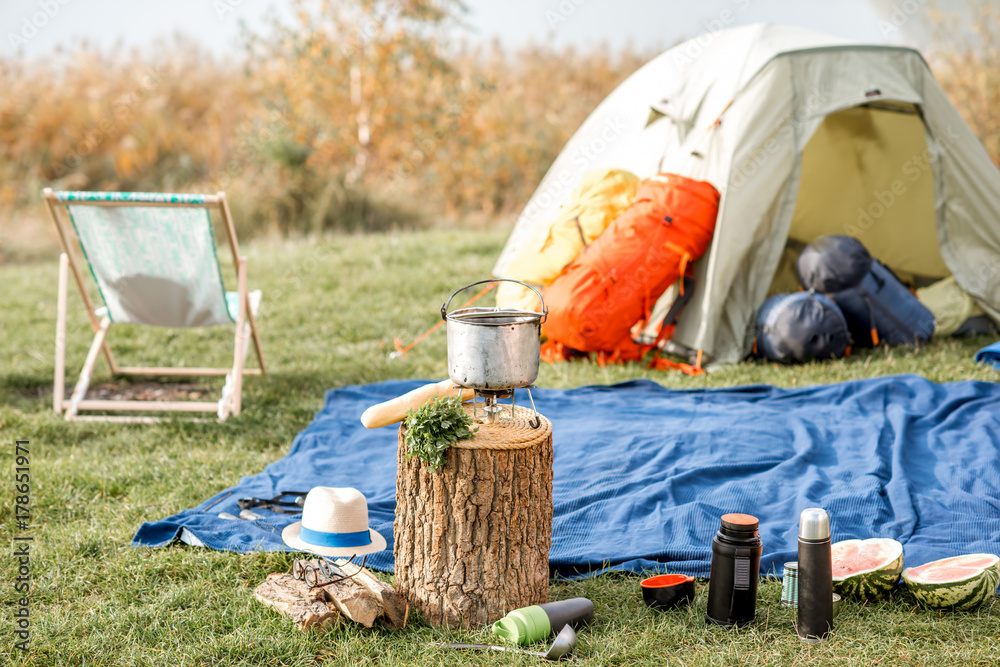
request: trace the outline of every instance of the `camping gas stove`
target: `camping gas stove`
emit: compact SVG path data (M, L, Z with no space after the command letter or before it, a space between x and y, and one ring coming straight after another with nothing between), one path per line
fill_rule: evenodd
M493 424L503 420L513 420L515 412L515 395L514 388L507 390L482 390L471 386L474 391L473 406L473 418L477 420L480 418L480 405L482 405L482 417L488 423ZM529 420L529 425L533 428L539 428L540 420L529 389L537 387L531 385L520 388L526 389L535 417ZM510 399L510 404L500 404L497 399ZM505 410L508 416L503 416Z
M484 418L490 423L513 419L515 412L514 390L521 387L526 390L536 417L528 422L534 428L538 428L541 422L530 392L538 375L541 326L547 314L541 295L533 288L518 281L511 281L532 289L538 295L541 305L541 312L517 309L469 307L448 312L449 305L457 294L471 287L497 280L486 280L470 284L456 291L441 308L442 317L447 323L449 377L458 387L474 389L474 417L478 417L481 397ZM498 399L512 399L509 405L499 404ZM506 409L509 417L502 416Z

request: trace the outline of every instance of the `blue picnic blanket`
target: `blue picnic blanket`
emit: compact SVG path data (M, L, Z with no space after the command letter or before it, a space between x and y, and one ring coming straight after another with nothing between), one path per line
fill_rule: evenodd
M1000 341L983 348L976 353L975 360L978 363L988 363L998 370L1000 370Z
M678 572L708 576L712 541L722 513L741 512L758 516L764 549L761 573L781 572L782 562L796 559L798 515L806 507L823 507L831 514L833 539L891 537L903 542L907 567L956 554L1000 551L1000 384L972 381L938 384L916 376L898 376L795 389L758 385L726 389L670 390L649 381L534 392L537 408L552 421L554 432L554 522L550 563L554 573L571 576L610 570ZM215 549L238 551L283 549L279 529L296 519L262 510L266 521L255 523L218 518L220 512L238 514L237 498L270 497L285 489L306 491L316 485L357 487L368 497L370 524L390 542L387 550L369 557L368 565L391 572L397 437L395 427L367 431L358 421L364 408L421 386L421 381L391 381L328 391L324 407L283 458L195 508L157 522L143 524L133 540L134 546L165 546L178 538Z

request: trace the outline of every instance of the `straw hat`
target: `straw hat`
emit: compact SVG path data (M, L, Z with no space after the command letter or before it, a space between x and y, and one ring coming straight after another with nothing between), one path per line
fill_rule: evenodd
M386 541L378 532L368 527L368 511L366 497L356 489L348 488L314 487L307 495L303 504L302 521L291 524L282 531L282 538L285 544L295 549L325 556L343 556L362 555L381 551L386 548Z

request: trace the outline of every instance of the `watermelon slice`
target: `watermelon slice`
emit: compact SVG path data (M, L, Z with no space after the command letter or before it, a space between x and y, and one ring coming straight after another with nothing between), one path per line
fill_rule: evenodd
M1000 580L1000 557L992 554L971 554L942 559L902 571L902 576L908 587L919 602L929 608L967 611L975 609L995 594Z
M870 600L888 596L897 586L903 566L903 552L901 543L895 540L886 538L873 538L865 540L855 539L841 541L832 545L832 558L833 590L841 596L859 600Z

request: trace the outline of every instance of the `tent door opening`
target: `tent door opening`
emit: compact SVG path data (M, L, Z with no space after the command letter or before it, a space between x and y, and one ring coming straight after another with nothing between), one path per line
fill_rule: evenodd
M921 117L915 105L887 102L879 104L854 107L828 115L806 145L802 155L801 179L789 235L790 244L801 246L825 234L845 234L858 238L872 254L904 279L915 279L919 283L936 280L950 275L940 252L936 227L933 168Z

